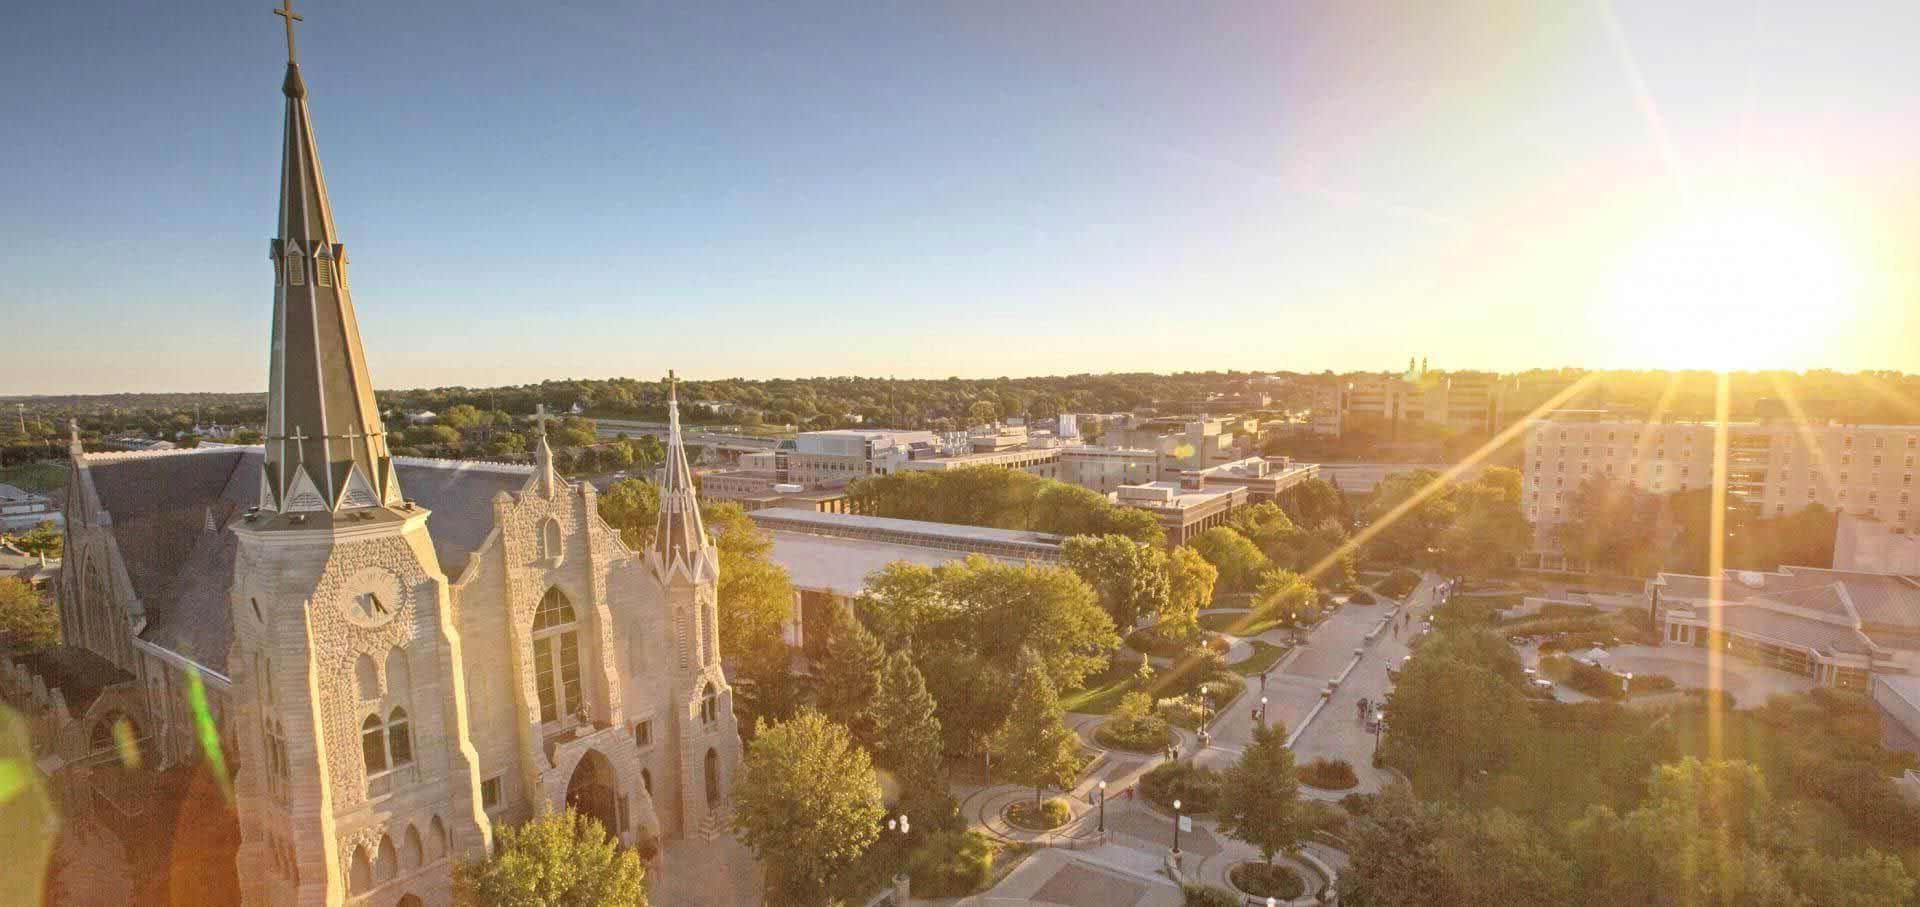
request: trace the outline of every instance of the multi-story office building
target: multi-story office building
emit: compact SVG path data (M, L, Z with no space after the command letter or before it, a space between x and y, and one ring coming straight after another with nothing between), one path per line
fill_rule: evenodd
M1198 481L1200 487L1207 489L1242 487L1248 490L1248 503L1253 504L1272 501L1283 491L1317 476L1319 465L1297 463L1288 458L1249 457L1244 459L1199 470L1189 470L1182 473L1182 479L1191 478Z
M1169 546L1182 545L1206 530L1227 524L1232 511L1246 505L1249 491L1243 486L1206 487L1196 475L1177 481L1164 481L1122 486L1116 492L1117 504L1145 510L1155 515L1165 532Z
M1775 423L1733 423L1728 426L1727 487L1730 501L1750 507L1763 517L1783 516L1813 505L1883 522L1894 530L1911 533L1920 528L1920 508L1913 503L1916 457L1920 457L1920 426L1854 425ZM1536 549L1544 554L1554 553L1553 529L1569 518L1573 492L1587 479L1611 479L1643 492L1661 495L1708 488L1714 480L1715 423L1705 422L1651 423L1619 420L1609 414L1588 411L1557 413L1529 424L1524 450L1525 506L1536 533Z
M925 431L845 429L801 433L796 439L795 447L788 455L788 479L795 483L813 485L844 482L872 475L888 474L898 470L911 460L935 456L940 452L940 440L934 432Z
M1111 493L1123 485L1138 484L1154 481L1159 475L1162 455L1153 450L1131 448L1082 446L1064 448L1059 451L1059 479L1102 493Z
M1498 375L1482 372L1427 373L1421 370L1401 375L1363 375L1344 386L1315 396L1315 433L1340 435L1353 417L1368 417L1386 422L1396 430L1401 426L1429 425L1467 433L1491 433L1501 418L1504 394ZM1322 414L1322 406L1329 408L1339 406L1339 417Z
M1059 478L1061 456L1065 448L1019 448L973 452L956 455L912 460L902 464L901 471L945 471L983 466L995 466L1020 470L1045 478Z

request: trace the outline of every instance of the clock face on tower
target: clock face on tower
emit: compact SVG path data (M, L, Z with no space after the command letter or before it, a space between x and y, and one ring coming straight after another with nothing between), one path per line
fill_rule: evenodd
M348 620L357 626L374 627L384 625L396 615L404 603L404 588L398 576L391 571L377 567L366 567L353 574L344 585L339 605Z

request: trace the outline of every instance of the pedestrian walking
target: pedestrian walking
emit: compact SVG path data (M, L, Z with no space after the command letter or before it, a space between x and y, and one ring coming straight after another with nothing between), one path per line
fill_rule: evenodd
M1267 671L1263 670L1260 675L1260 679L1261 691L1265 693L1267 681Z

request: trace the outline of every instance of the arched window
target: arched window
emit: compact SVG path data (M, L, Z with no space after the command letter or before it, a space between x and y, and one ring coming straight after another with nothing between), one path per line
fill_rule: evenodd
M710 748L705 755L704 762L705 790L707 805L711 808L719 804L721 797L721 779L717 751Z
M435 815L430 822L431 858L436 861L446 856L448 848L448 841L446 828L440 817Z
M390 714L386 729L391 765L396 768L411 763L413 759L413 750L407 713L403 708L395 707Z
M366 893L372 886L372 875L371 866L365 848L361 846L356 846L351 861L349 880L349 892L355 894Z
M387 675L386 695L390 704L403 702L410 693L411 685L410 672L405 652L396 646L389 652L385 663Z
M376 880L383 883L394 878L398 872L398 859L395 846L390 836L382 835L378 847L378 853L374 867Z
M355 665L355 677L358 696L363 702L380 699L380 689L376 665L368 654L363 653L358 656Z
M581 712L584 701L575 610L563 592L554 586L545 593L535 613L533 624L533 643L537 690L541 722L555 722Z
M543 558L552 559L558 559L564 551L560 525L558 519L548 518L542 524L540 536L540 554Z
M113 750L116 746L114 737L113 722L119 713L114 713L95 723L90 734L89 749L91 753L99 753Z
M653 791L650 770L643 768L642 775L643 786L649 798L653 797Z
M369 778L382 774L388 770L386 738L384 728L378 714L367 716L362 726L363 746L363 756L366 772Z
M700 715L703 724L712 724L717 718L717 691L713 683L707 683L703 690Z
M421 837L415 826L409 824L403 836L403 851L404 867L410 870L417 868L424 863L424 850Z

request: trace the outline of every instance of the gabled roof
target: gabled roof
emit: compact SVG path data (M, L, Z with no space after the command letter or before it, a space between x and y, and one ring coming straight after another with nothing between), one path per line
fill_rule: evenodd
M254 505L264 461L263 449L234 447L124 456L88 454L86 462L103 509L111 516L113 534L125 560L129 579L142 602L147 623L141 638L224 674L231 633L230 591L237 541L227 527ZM492 500L500 492L516 493L528 482L530 468L505 464L401 458L394 465L410 495L430 512L428 530L443 572L456 579L494 527Z

